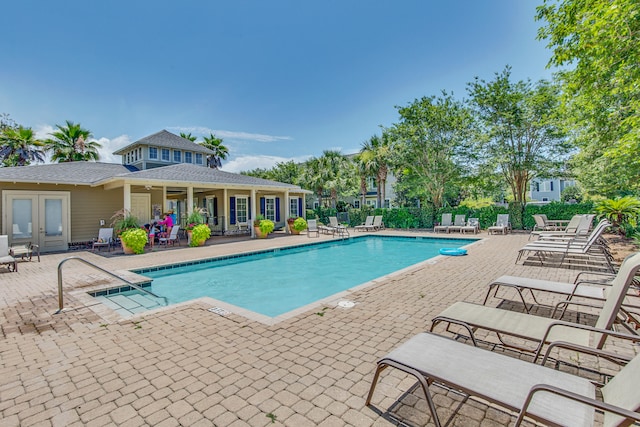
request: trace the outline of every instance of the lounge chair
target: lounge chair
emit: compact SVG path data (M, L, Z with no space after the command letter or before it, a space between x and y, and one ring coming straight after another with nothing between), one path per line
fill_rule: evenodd
M434 232L438 233L440 231L448 232L448 227L452 225L453 225L452 218L452 214L450 213L443 213L441 219L441 223L438 225L434 226Z
M564 230L556 231L531 231L529 238L532 236L537 236L539 240L554 240L571 238L577 236L583 236L588 235L591 228L593 219L596 216L592 214L586 214L582 215L574 215Z
M7 265L9 271L17 272L18 266L17 268L17 263L15 258L9 254L8 235L0 235L0 265Z
M493 226L488 227L487 232L491 234L497 233L506 234L511 231L511 225L509 221L509 214L498 214L497 219Z
M462 228L466 225L466 215L462 214L464 215L455 215L454 224L448 227L447 229L447 233L449 233L453 231L461 232Z
M606 281L601 280L603 275L601 273L599 279L589 278L582 278L582 274L595 274L590 272L583 272L578 275L573 283L544 280L517 276L504 275L491 282L483 303L485 306L492 292L496 298L498 290L502 287L514 289L522 302L527 313L529 313L534 304L540 305L536 298L534 291L537 293L543 292L556 294L566 296L568 301L576 297L595 300L605 301L611 290L611 284L617 275L612 275L606 274ZM534 303L528 304L524 295L528 291ZM634 307L624 302L620 310L624 310L624 306ZM627 262L632 256L626 258L623 264ZM634 317L628 313L624 313L629 316Z
M383 218L382 214L377 216L374 216L373 222L369 229L373 231L379 231L383 229L384 229Z
M590 267L604 269L613 271L613 266L611 262L611 257L604 245L598 243L604 230L612 224L604 218L592 231L588 236L577 236L564 240L540 240L529 243L520 249L516 261L516 263L525 256L533 255L540 264L547 265L551 264L555 265L562 266L565 260L577 260Z
M94 251L98 248L106 247L110 251L113 244L113 228L100 228L99 231L98 237L93 239L92 246L92 251Z
M339 223L337 217L329 217L330 224L329 228L330 228L333 235L345 236L346 234L348 237L349 233L347 227Z
M621 305L634 278L640 267L640 252L629 258L621 266L618 274L612 282L611 288L601 309L594 327L522 313L466 302L455 302L432 320L431 332L439 323L456 324L466 329L472 341L477 342L474 333L475 329L480 329L496 333L503 345L512 347L527 351L535 352L534 362L538 358L545 344L554 341L562 341L589 347L594 340L592 347L600 349L604 346L606 338L618 317ZM535 349L504 341L503 335L516 337L536 343ZM569 301L564 304L576 304Z
M533 216L535 223L534 228L533 226L533 231L559 231L560 229L557 223L551 223L547 218L546 214L534 214Z
M479 218L469 218L466 225L464 226L460 229L461 233L465 234L468 232L473 232L473 234L477 234L480 231Z
M316 237L320 237L319 236L320 231L318 227L317 222L314 218L313 220L309 219L311 220L307 220L307 236L310 237L312 233L315 233Z
M377 367L366 401L369 406L381 372L388 367L396 368L415 377L423 390L434 424L438 427L442 425L437 415L436 404L428 388L434 383L474 396L519 414L514 425L519 426L525 417L546 425L575 426L593 425L595 409L604 411L604 426L629 425L640 420L640 395L636 388L640 381L640 355L636 357L624 367L601 389L602 401L596 399L596 385L587 379L483 349L474 347L443 337L427 333L421 333L414 336L377 362Z
M360 225L355 226L354 229L356 231L366 231L373 226L374 216L367 216L364 223Z
M180 246L180 238L178 233L180 229L180 225L174 225L171 229L170 234L167 236L158 238L158 244L161 245L165 245L166 248L170 244L175 245L176 241Z

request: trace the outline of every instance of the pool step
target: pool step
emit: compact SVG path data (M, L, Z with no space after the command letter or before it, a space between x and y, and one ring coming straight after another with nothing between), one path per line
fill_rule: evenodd
M95 297L98 301L112 309L122 316L126 317L149 310L165 306L163 300L153 298L152 296L143 294L137 291L130 291L121 293L104 296Z

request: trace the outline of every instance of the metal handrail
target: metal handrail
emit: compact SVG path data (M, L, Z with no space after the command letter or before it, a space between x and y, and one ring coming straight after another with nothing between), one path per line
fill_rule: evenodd
M59 309L54 313L57 314L63 311L64 304L63 300L62 275L62 267L65 262L72 260L77 260L98 270L114 278L119 279L135 289L159 299L163 299L166 305L168 305L167 297L159 296L133 283L128 280L113 273L97 265L78 256L73 256L63 259L58 266L58 291Z

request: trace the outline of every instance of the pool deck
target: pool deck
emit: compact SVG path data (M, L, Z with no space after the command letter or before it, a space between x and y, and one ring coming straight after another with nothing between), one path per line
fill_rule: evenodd
M316 241L304 235L255 240L233 241L198 248L160 249L142 255L107 257L88 252L43 255L41 262L20 262L18 274L0 267L0 426L149 426L357 426L432 425L426 404L415 389L415 380L394 370L385 371L373 399L374 408L363 405L375 370L375 361L418 332L429 330L432 318L458 300L482 303L489 281L506 274L572 282L576 270L515 265L517 250L527 242L528 234L490 235L483 231L464 257L440 257L407 269L295 313L270 324L234 312L224 317L206 310L212 306L203 299L124 319L87 297L86 290L97 286L108 287L111 278L78 262L68 262L63 266L65 310L57 315L57 265L68 256L79 256L112 272ZM434 397L443 422L455 410L453 425L478 426L499 426L512 424L516 417L475 400L460 406L460 397L444 390ZM437 236L431 233L384 231L377 234ZM344 298L356 303L352 308L342 308L336 303ZM613 346L612 350L627 353L638 349ZM503 308L519 309L518 304L505 304ZM501 301L494 298L487 303L496 307ZM321 236L319 240L331 240L332 236ZM559 301L558 296L543 301Z

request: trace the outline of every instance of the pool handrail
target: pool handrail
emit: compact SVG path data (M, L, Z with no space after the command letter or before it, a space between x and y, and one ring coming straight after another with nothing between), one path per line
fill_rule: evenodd
M73 260L77 260L102 272L108 275L124 282L131 287L142 292L150 295L156 298L164 300L166 306L168 305L168 301L166 297L157 295L135 284L130 281L107 270L85 259L78 256L72 256L62 260L58 265L57 269L58 271L58 291L59 309L54 313L57 314L61 313L64 307L62 282L63 284L62 275L62 266L68 261Z

